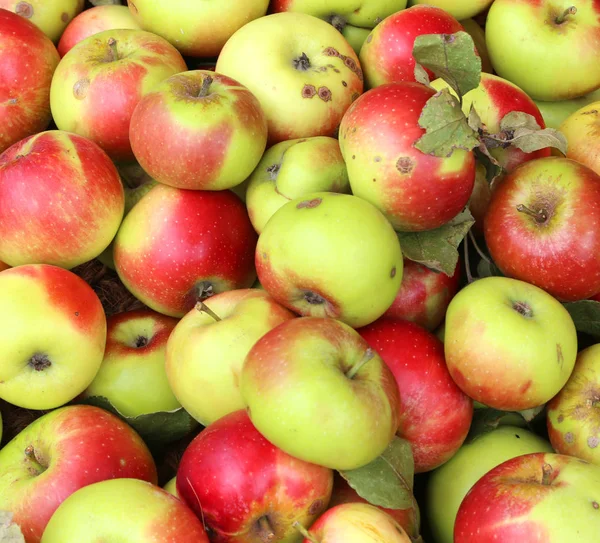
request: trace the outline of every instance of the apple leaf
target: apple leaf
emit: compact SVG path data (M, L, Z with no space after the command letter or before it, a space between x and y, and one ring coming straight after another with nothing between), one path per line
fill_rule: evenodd
M470 443L481 436L490 432L503 425L509 425L521 427L527 427L528 425L526 420L522 413L505 411L484 407L486 408L475 409L469 433L464 443Z
M413 145L421 152L439 157L450 157L456 148L469 151L480 145L478 133L469 126L468 120L461 108L459 101L448 89L444 88L431 97L424 106L419 118L419 126L426 131Z
M419 63L415 63L414 76L416 81L429 87L430 85L430 79L428 74L426 70Z
M408 441L395 437L385 451L371 463L357 469L340 471L339 473L360 496L372 504L391 509L408 509L415 506L415 499L413 495L414 467L414 460L412 450Z
M491 260L487 260L481 259L477 265L477 275L479 279L494 276L503 276L502 272L499 269Z
M25 539L19 526L12 521L14 515L10 512L4 511L0 511L0 543L25 543Z
M199 423L194 419L182 407L172 411L157 412L133 417L128 417L119 412L111 403L107 398L100 396L95 396L83 399L80 403L90 404L104 409L116 415L134 428L146 443L150 449L156 446L161 446L178 440L182 438L198 427Z
M447 82L461 98L467 92L478 87L481 77L481 59L478 55L472 38L466 31L460 31L453 34L427 34L418 36L415 40L413 48L413 55L417 62Z
M466 207L459 215L444 225L436 229L418 232L397 232L403 254L406 258L422 264L434 270L442 272L450 276L454 273L459 257L457 248L472 226L476 222L467 207Z
M578 332L585 333L595 337L600 337L600 302L593 300L583 300L575 302L567 302L563 304L571 316Z

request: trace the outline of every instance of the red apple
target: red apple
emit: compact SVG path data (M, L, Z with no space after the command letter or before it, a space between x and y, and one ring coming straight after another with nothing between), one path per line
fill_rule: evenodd
M465 208L473 190L475 175L475 160L473 152L457 149L448 157L438 157L426 154L417 149L413 144L426 132L419 125L420 114L427 101L435 94L434 90L419 83L403 82L380 86L361 95L348 109L341 122L339 133L340 148L347 165L349 179L353 194L370 202L380 209L398 231L416 231L437 228L453 218Z
M417 325L408 321L382 318L358 330L361 336L374 348L394 374L400 393L399 426L396 434L410 441L417 473L430 471L450 459L463 443L469 430L473 414L473 402L454 382L447 368L444 355L444 344L436 336Z
M179 463L176 482L178 494L205 524L212 540L224 543L262 543L270 541L295 541L299 538L293 523L297 521L307 527L326 509L330 499L334 473L329 469L299 460L283 452L264 438L253 425L245 411L240 409L214 422L199 434L187 447Z
M220 190L231 188L242 183L253 171L262 157L267 141L267 120L258 100L248 89L233 79L210 71L194 70L174 75L159 83L140 100L133 112L129 131L132 150L138 162L147 173L159 182L175 187L189 189Z
M562 301L573 301L585 299L600 292L600 229L594 226L600 224L600 176L589 168L570 159L558 157L546 157L524 163L502 179L494 190L484 224L485 239L492 258L503 274L536 285Z
M171 75L188 70L180 53L165 39L145 31L133 29L114 29L104 31L85 38L70 50L61 60L52 80L50 98L52 115L58 128L88 137L100 145L113 160L125 161L134 159L129 139L129 126L132 113L139 100L158 83Z
M40 541L45 527L53 513L64 500L78 489L103 480L121 478L135 478L157 484L157 473L153 458L139 435L128 425L112 414L97 407L84 405L73 405L51 411L36 420L24 429L0 451L0 510L11 512L14 520L21 528L27 543L36 543Z
M49 38L31 22L5 9L0 10L0 153L19 140L44 130L48 127L51 119L50 102L50 87L53 74L60 60L57 50Z
M125 217L114 241L114 260L116 269L125 286L148 307L166 315L182 317L200 300L223 291L250 287L255 280L254 255L257 239L243 202L231 191L203 191L185 190L158 184L141 199Z
M75 45L84 39L95 34L106 30L121 29L142 29L131 14L127 6L107 4L108 5L99 5L85 10L74 18L67 26L61 36L57 46L58 51L61 57L62 57Z
M0 155L0 259L13 266L31 263L42 263L71 268L95 258L108 246L116 233L124 213L124 190L115 166L98 145L84 137L62 131L54 130L31 136L15 144Z
M460 263L457 263L453 276L449 276L444 273L438 272L404 257L404 272L400 289L394 301L388 310L384 313L383 318L404 319L415 323L430 331L435 330L444 320L446 310L451 300L458 290L460 278Z
M360 51L359 59L364 72L365 80L367 88L373 88L386 83L392 83L406 81L414 82L415 60L413 56L413 49L415 40L418 36L428 34L450 34L465 30L463 26L449 13L440 8L426 5L417 5L397 12L387 17L376 26L366 39ZM435 77L431 71L427 70L431 80Z

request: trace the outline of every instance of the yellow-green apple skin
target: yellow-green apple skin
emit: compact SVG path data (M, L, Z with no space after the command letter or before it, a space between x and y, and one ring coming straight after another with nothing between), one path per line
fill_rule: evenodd
M75 543L108 541L134 543L208 543L209 541L201 521L183 502L152 483L130 478L121 478L98 482L80 489L64 501L52 517L41 539L41 543Z
M568 382L552 400L547 404L547 426L550 441L557 453L570 455L600 465L600 344L595 344L579 352L574 369Z
M454 524L459 507L464 497L477 480L487 472L508 459L525 454L537 452L555 452L548 441L528 430L506 424L465 443L449 461L432 472L427 482L425 508L429 526L436 543L453 543Z
M454 543L465 543L496 542L502 543L543 541L549 543L564 543L569 542L596 543L600 529L600 518L598 512L600 501L600 466L566 455L538 452L509 459L482 476L469 491L462 502L456 517L454 533Z
M240 389L253 424L269 441L289 454L305 461L338 470L358 468L369 463L384 451L392 440L399 425L399 390L392 372L379 356L355 330L342 322L331 318L301 317L284 322L260 338L248 353L242 369Z
M514 83L527 93L533 100L556 101L580 97L600 88L600 65L597 61L600 50L598 35L600 31L600 7L596 0L582 0L575 2L548 0L494 0L487 15L485 30L487 47L493 67L498 75ZM574 13L567 12L572 6Z
M325 136L288 140L274 145L265 152L258 165L248 180L246 195L246 203L250 219L257 233L261 233L265 225L275 211L291 200L312 192L326 191L331 192L349 193L350 189L346 166L340 150L338 140Z
M400 287L403 273L403 257L398 237L384 215L367 201L352 195L323 192L315 192L288 202L273 215L260 235L256 249L256 268L260 284L277 302L303 316L316 316L336 318L356 328L371 323L382 315L391 305Z
M493 68L490 60L485 38L485 30L474 18L466 18L459 21L466 32L470 35L474 42L477 51L480 57L482 66L481 67L483 73L493 73Z
M235 33L228 41L219 55L215 68L216 72L231 77L249 89L259 100L267 118L269 134L268 146L289 139L317 136L334 136L343 115L350 105L363 92L363 74L356 54L348 42L333 26L316 17L302 13L284 12L272 14L250 22Z
M315 541L326 543L411 543L411 539L404 529L387 513L370 504L364 503L345 503L333 507L320 516L310 528L309 532L311 538L305 538L302 543L311 543Z
M483 12L491 5L494 0L410 0L409 4L412 6L414 5L425 4L441 8L460 21L473 17Z
M25 1L17 0L0 0L0 9L6 9L15 13L27 19L33 23L39 28L55 43L57 42L70 21L84 9L84 0L29 0Z
M445 322L445 353L447 366L453 379L468 396L490 407L508 411L519 411L539 406L550 400L566 383L573 369L577 353L577 336L573 320L563 305L548 293L529 283L506 277L487 277L471 283L459 291L449 304Z
M361 49L371 30L367 28L358 27L350 25L345 25L341 33L351 46L355 53L359 55Z
M141 437L126 423L116 416L100 408L87 405L71 405L48 412L30 424L0 450L0 510L13 513L13 520L20 526L27 543L38 543L50 518L63 501L80 488L103 480L129 477L156 483L157 472L153 457Z
M51 264L69 269L95 258L108 246L118 230L124 211L124 191L116 168L104 151L92 141L81 136L58 130L49 130L21 140L0 155L0 229L0 259L13 266L28 264Z
M567 152L566 157L576 161L590 168L600 175L600 96L599 100L584 106L574 112L565 119L560 125L559 130L563 133L567 140Z
M127 417L135 417L151 413L176 410L181 407L170 387L165 369L165 364L167 341L178 320L146 309L116 313L107 319L107 340L103 360L99 370L92 382L82 394L83 398L99 396L108 399L118 412Z
M163 489L172 495L178 498L180 498L179 497L176 485L176 481L177 477L173 476L163 487Z
M172 390L179 401L190 415L205 426L230 413L246 407L239 389L240 374L247 354L260 337L283 322L297 316L277 303L262 289L237 289L212 296L204 302L205 306L199 304L181 319L168 339L166 354L166 373Z
M180 53L168 42L155 34L137 29L112 29L103 31L83 39L64 55L54 73L50 90L50 103L53 119L59 129L79 134L97 142L114 161L128 161L134 159L129 139L129 127L131 116L137 103L157 84L169 76L187 70L186 64Z
M540 111L548 128L560 129L561 125L569 116L590 103L600 101L600 89L581 97L569 100L565 100L553 102L534 100Z
M504 116L512 112L521 112L533 116L540 128L545 128L545 123L541 113L531 98L523 91L511 82L492 74L482 73L480 82L478 87L469 91L463 97L462 108L467 116L473 106L476 110L486 131L491 134L496 134L500 132L500 124ZM550 148L541 149L530 153L526 153L515 147L509 147L505 149L499 148L491 149L491 153L506 171L511 171L521 163L538 158L550 156L551 152ZM432 87L437 90L448 88L455 96L456 94L444 80L440 78L431 83Z
M179 188L198 190L225 190L240 184L250 175L262 157L267 141L267 121L258 99L246 88L231 78L208 70L191 70L171 76L160 82L138 102L131 117L129 136L132 149L137 161L148 174L159 182Z
M54 409L72 400L86 388L94 378L102 362L106 340L106 317L98 296L84 280L70 271L52 265L23 265L0 272L0 398L12 404L29 409Z
M203 2L191 2L187 0L171 0L167 3L154 0L128 0L127 3L131 12L142 28L165 38L186 56L197 57L217 57L223 46L234 32L251 21L266 15L269 0L232 0L225 3Z

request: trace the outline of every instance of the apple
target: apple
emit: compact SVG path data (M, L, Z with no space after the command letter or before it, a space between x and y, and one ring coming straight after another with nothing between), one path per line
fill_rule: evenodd
M128 425L112 414L97 407L84 405L72 405L54 410L43 415L28 426L0 450L0 510L13 512L13 520L20 526L27 543L39 542L50 518L61 503L80 488L102 480L126 477L141 479L155 483L158 478L153 458L140 436Z
M373 88L387 83L408 82L415 82L414 72L415 62L413 55L414 40L420 35L433 34L452 34L464 30L463 26L449 13L438 7L423 5L419 5L402 10L390 15L382 20L372 31L365 41L360 51L359 58L363 71L367 88ZM434 79L434 75L430 70L426 69L430 79Z
M384 314L383 318L402 319L413 322L430 331L435 330L443 321L449 303L458 290L460 279L460 265L458 261L453 275L449 276L444 273L433 270L420 263L404 258L402 283L394 301Z
M368 91L357 99L350 107L342 119L339 134L340 148L347 165L348 174L353 194L370 202L383 212L396 230L405 231L419 231L432 229L443 225L460 213L467 204L474 187L475 171L475 160L473 152L457 149L448 157L438 157L421 152L413 145L426 132L418 124L421 111L429 99L435 94L434 90L419 83L411 82L385 84Z
M563 100L555 102L550 102L534 100L544 119L546 126L555 129L560 129L563 122L572 114L581 108L593 102L600 101L600 89L581 97L568 100Z
M351 46L357 56L359 55L361 48L371 31L371 29L367 28L358 27L350 25L345 25L341 33Z
M402 280L403 260L399 240L391 225L373 205L357 196L327 192L314 192L289 201L272 215L259 237L256 249L256 271L261 285L277 302L303 316L334 317L354 327L363 326L379 318L393 302Z
M166 354L166 374L172 390L187 412L204 427L229 413L245 407L239 388L240 373L246 356L258 339L281 323L296 316L273 300L263 289L236 289L211 296L203 305L199 304L181 319L168 339Z
M231 0L226 3L196 2L191 3L187 0L170 0L168 4L154 0L126 0L134 17L144 29L164 37L186 56L195 57L217 57L225 43L237 30L252 21L265 15L267 11L269 0Z
M203 524L181 501L164 490L151 483L131 478L122 478L98 482L80 489L62 503L50 520L40 543L81 543L85 541L115 541L122 540L149 543L209 543Z
M177 491L176 484L176 476L173 476L163 487L163 489L174 496L178 498L179 498L179 495Z
M69 269L95 258L107 247L115 235L124 213L124 191L116 168L104 151L92 141L78 135L57 130L52 130L31 136L14 144L0 156L0 259L12 266L40 263L56 265Z
M357 331L381 357L394 374L400 393L399 426L396 434L410 442L413 454L416 474L431 471L451 458L461 446L468 434L473 415L473 402L452 380L444 359L444 343L431 333L413 322L381 318Z
M410 5L412 6L422 4L438 7L449 13L454 17L462 22L462 20L474 17L485 11L490 6L494 0L410 0Z
M265 439L252 423L244 409L226 415L203 430L185 449L177 471L176 487L179 495L205 524L214 541L256 543L269 541L298 542L301 538L293 523L310 525L327 507L332 492L333 474L331 470L290 456Z
M351 46L337 30L323 20L303 13L283 12L265 16L250 22L237 31L227 42L219 55L215 72L231 77L245 86L258 98L267 118L269 134L269 145L291 139L318 136L334 136L342 117L347 109L363 90L363 74L357 57Z
M371 462L387 448L399 426L399 394L394 375L381 358L355 330L341 321L325 317L301 317L284 322L260 338L248 353L241 372L240 389L251 419L258 430L277 447L302 460L339 470L355 469Z
M275 211L291 200L313 192L334 192L349 193L350 189L346 167L337 139L325 136L295 139L277 143L266 151L248 181L245 199L250 219L256 231L260 234Z
M600 433L598 423L598 408L600 404L600 344L596 344L579 351L574 369L567 383L547 405L547 425L550 442L557 452L580 458L596 464L600 464Z
M509 411L520 411L540 406L550 400L566 383L573 369L577 353L577 335L572 318L562 304L542 289L520 280L498 276L479 279L462 288L450 302L445 319L445 354L447 366L453 379L468 396L492 408Z
M174 75L157 84L139 101L132 114L129 132L131 147L137 161L148 174L161 183L183 189L224 190L240 184L250 175L259 162L266 147L267 135L267 121L257 98L247 89L231 78L206 70L194 70Z
M465 94L462 101L462 111L468 116L472 106L476 110L487 133L496 134L500 132L500 124L504 116L512 112L521 112L532 116L540 127L545 129L545 123L541 113L536 105L527 94L511 82L492 74L482 73L479 86ZM508 173L521 163L537 158L551 156L551 149L547 147L527 154L513 145L506 148L498 147L490 150L491 154ZM442 78L434 80L431 84L434 89L439 90L446 88L453 94L457 95Z
M55 266L42 264L17 266L0 273L0 398L12 404L29 409L54 409L72 400L84 390L94 378L101 364L106 340L106 317L101 303L97 295L85 281L70 271Z
M50 101L53 118L58 128L88 137L100 145L114 161L127 161L134 159L129 139L129 126L132 113L139 100L162 80L176 73L186 71L187 67L180 53L163 38L142 30L130 29L110 29L87 37L74 46L61 60L53 76L50 92Z
M545 541L565 542L569 541L596 542L600 525L598 511L600 500L600 467L578 459L564 455L540 452L523 455L504 462L487 473L477 481L464 498L457 515L454 533L454 543L479 543L496 542L501 543Z
M464 443L452 458L431 473L426 484L425 508L433 538L436 543L454 543L453 535L456 516L463 498L480 477L506 460L525 454L539 452L554 452L549 443L541 437L526 429L508 425L503 425Z
M600 291L600 231L590 226L600 222L600 175L588 167L571 159L556 157L549 157L526 162L502 179L494 189L484 223L485 240L491 257L503 274L536 285L562 301L575 301L589 298Z
M29 0L25 1L17 0L0 0L0 9L5 9L11 11L35 24L49 39L56 43L69 22L84 9L84 0L53 0L49 2L46 0Z
M0 42L3 46L0 50L0 127L0 153L21 139L45 130L51 121L50 100L50 87L53 74L59 62L60 58L54 44L33 24L7 10L0 9ZM35 73L35 79L30 77Z
M600 176L600 146L596 141L598 130L600 123L600 96L599 99L589 104L585 105L571 114L564 120L560 126L560 130L566 138L568 144L566 157L586 166L591 169Z
M491 62L498 75L514 83L535 100L556 101L580 97L600 88L600 65L597 61L600 50L600 42L596 38L600 28L600 7L595 0L581 0L573 3L550 0L497 0L492 3L486 19L486 41Z
M411 539L405 531L390 515L373 505L362 503L346 503L337 506L329 510L319 517L317 521L310 527L310 532L305 531L305 538L302 543L411 543Z
M178 320L147 309L140 309L115 314L107 319L107 338L103 362L94 379L82 394L83 398L98 396L106 398L124 417L133 417L158 412L175 410L181 407L170 387L165 368L167 341Z
M107 4L108 5L99 5L85 10L71 20L62 34L58 43L57 48L61 58L75 45L84 39L95 34L106 30L123 29L142 29L131 14L127 6Z
M472 37L476 49L481 59L481 70L485 73L493 73L493 67L489 58L485 37L485 32L483 27L473 18L466 18L459 21L463 28ZM475 0L478 1L488 1L486 0ZM428 5L433 5L430 1Z
M230 191L203 191L185 190L159 184L154 187L132 208L123 221L115 238L113 254L117 273L129 291L147 306L162 314L182 318L200 300L223 291L250 287L255 280L254 258L257 236L248 217L244 203Z

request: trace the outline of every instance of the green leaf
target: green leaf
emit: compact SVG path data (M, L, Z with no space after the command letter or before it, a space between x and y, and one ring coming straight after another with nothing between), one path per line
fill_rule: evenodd
M481 259L477 266L477 274L478 278L482 278L494 276L498 276L502 277L503 275L497 266L491 260L487 260Z
M424 106L419 118L419 126L425 130L425 134L415 142L414 146L424 153L440 157L450 157L456 148L469 151L480 145L479 134L469 126L468 120L462 110L458 99L452 94L448 88L444 88L431 97Z
M484 408L475 409L469 433L464 443L470 443L476 439L490 432L503 425L509 425L527 428L527 423L523 415L518 412L509 412L486 407Z
M438 77L444 79L455 91L461 98L469 91L478 87L481 77L481 59L477 53L473 38L466 32L460 31L453 34L428 34L418 36L415 40L413 48L413 55L417 62L434 73Z
M436 229L419 232L397 232L403 254L406 258L422 264L434 270L445 273L450 276L454 273L459 257L457 248L472 226L476 222L467 208L446 224Z
M562 303L573 319L577 331L588 334L595 337L600 337L600 302L592 300L582 300L582 301Z
M94 396L82 400L78 403L83 403L96 406L104 409L116 415L135 429L150 448L165 445L178 440L189 434L192 431L199 427L199 423L194 419L182 407L172 411L157 412L133 417L128 417L119 412L106 397Z
M12 521L14 515L10 512L4 511L0 511L0 543L25 543L25 539L19 526Z
M412 450L408 441L395 437L386 450L372 462L360 468L338 472L359 495L370 503L382 507L392 509L407 509L415 506L415 500L413 495L414 461Z
M428 74L426 70L419 63L415 63L414 76L416 81L429 87L430 85L430 79Z

